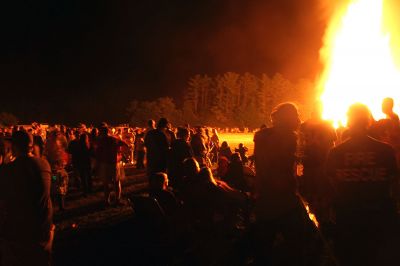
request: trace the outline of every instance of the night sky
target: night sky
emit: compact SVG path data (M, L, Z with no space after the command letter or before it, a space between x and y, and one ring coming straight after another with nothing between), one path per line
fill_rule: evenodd
M1 91L0 110L14 113L23 122L40 121L74 123L107 121L114 123L127 121L125 109L131 99L152 99L162 96L173 96L179 103L188 78L196 74L206 74L213 75L229 71L273 74L279 72L291 79L306 78L313 79L319 72L318 51L321 46L328 11L316 0L266 0L262 1L252 0L192 0L93 1L55 0L51 1L10 1L2 7L1 26Z

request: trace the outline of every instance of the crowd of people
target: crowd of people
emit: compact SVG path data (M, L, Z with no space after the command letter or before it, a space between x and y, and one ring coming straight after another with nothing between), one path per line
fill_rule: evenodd
M360 104L349 106L347 127L335 129L331 123L322 119L320 108L316 107L310 119L302 123L296 106L290 102L277 105L271 114L271 127L262 126L254 135L254 154L248 155L248 148L241 144L233 150L227 142L221 140L216 129L185 126L174 128L165 117L156 122L150 119L146 128L113 128L104 123L96 127L68 128L62 125L45 129L35 124L28 128L18 127L2 129L0 139L0 193L2 250L1 259L5 265L49 265L54 228L52 220L54 204L58 205L58 211L63 212L67 207L65 197L72 186L81 190L83 198L93 192L93 177L102 180L105 207L122 204L121 180L124 175L124 163L134 163L136 168L145 169L149 182L148 196L156 201L169 223L183 223L207 230L215 228L226 230L237 230L239 222L244 223L254 247L252 256L256 265L309 265L303 249L313 240L313 234L317 231L327 244L321 252L332 251L334 263L342 265L379 265L383 258L392 263L387 246L397 242L398 168L400 157L400 124L398 116L393 112L394 99L386 98L381 105L386 118L375 122L367 106ZM319 223L312 224L309 218L311 212L316 215Z

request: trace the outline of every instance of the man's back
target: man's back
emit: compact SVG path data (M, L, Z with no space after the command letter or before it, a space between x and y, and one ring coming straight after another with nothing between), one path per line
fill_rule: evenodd
M118 149L120 145L119 140L111 136L103 136L98 138L97 144L96 157L99 163L103 163L110 164L112 165L117 163L117 157Z
M352 138L333 149L330 153L327 164L327 173L334 187L334 203L338 211L347 210L367 211L379 210L392 204L391 193L391 187L397 177L397 166L394 151L392 147L384 143L378 141L368 136L362 136Z
M67 151L71 155L72 159L72 163L75 165L77 162L77 158L79 155L79 141L78 139L74 139L69 143Z
M32 243L36 243L48 240L48 234L52 225L52 207L50 197L51 173L50 167L46 160L38 158L24 156L18 158L4 168L3 176L1 178L1 198L4 200L6 208L5 227L5 237L10 240Z
M145 146L147 150L147 164L148 172L165 172L167 167L167 155L169 150L169 146L167 138L165 134L162 130L158 129L153 129L147 133L144 140Z
M168 150L168 141L166 136L165 133L158 129L153 129L147 133L144 140L148 153L152 153L151 154L164 152Z
M256 133L254 137L255 149L256 179L256 187L259 196L258 203L258 216L269 217L278 216L291 210L296 208L298 204L297 198L295 194L296 188L296 181L294 177L294 168L296 148L296 136L294 132L285 130L281 130L274 128L266 128Z

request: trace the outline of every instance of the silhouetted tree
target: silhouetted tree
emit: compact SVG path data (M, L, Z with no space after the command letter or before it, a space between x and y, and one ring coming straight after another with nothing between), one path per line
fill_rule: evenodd
M177 109L173 99L169 97L162 97L152 101L144 101L132 100L127 110L128 114L130 117L130 122L135 125L145 125L148 119L153 119L157 120L163 117L167 118L175 125L179 125L183 122L182 115L182 111Z
M1 112L0 115L0 126L13 126L18 124L18 120L16 116L10 113L5 112Z
M269 123L269 116L273 107L282 102L289 101L296 103L299 107L301 112L306 119L314 102L315 96L314 84L307 80L300 80L296 82L291 82L282 75L278 73L271 77L265 74L258 77L250 73L239 74L232 72L228 72L221 75L217 75L213 77L206 75L196 75L188 80L188 85L183 94L183 103L181 108L177 108L172 98L166 97L157 99L153 101L148 101L140 102L135 100L131 102L128 111L132 122L136 124L143 124L150 118L157 119L164 116L169 118L175 125L183 123L188 123L194 125L206 124L211 126L230 127L245 127L256 128L265 123Z

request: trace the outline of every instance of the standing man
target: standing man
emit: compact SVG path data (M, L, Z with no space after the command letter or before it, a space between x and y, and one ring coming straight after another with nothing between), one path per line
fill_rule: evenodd
M388 143L392 145L394 147L396 155L397 163L400 164L400 122L399 117L393 110L394 106L394 102L393 98L385 98L382 102L382 112L386 115L387 127L387 134L388 132L387 139Z
M273 126L269 128L265 128L257 132L254 137L255 148L254 153L255 157L256 179L256 196L255 211L257 219L256 228L257 249L256 254L257 265L301 265L304 243L304 212L296 193L297 186L294 169L296 160L297 142L297 136L296 132L300 124L297 107L290 103L282 103L274 108L271 114L271 118ZM284 240L284 244L280 245L276 245L276 235L281 235ZM278 254L284 254L284 256L275 256ZM275 252L280 248L282 252Z
M28 133L21 131L15 131L12 136L12 150L15 160L4 167L3 171L0 178L0 200L3 201L5 214L2 214L4 218L3 229L4 242L2 253L2 265L50 265L50 256L52 245L54 227L52 221L52 205L50 197L51 177L51 170L47 161L41 158L31 156L30 153L33 143L32 138Z
M389 145L371 138L368 134L368 128L371 122L371 115L369 109L363 104L354 104L349 109L348 114L349 139L331 150L327 162L327 174L332 186L332 195L331 200L333 209L336 215L335 247L341 265L392 265L377 259L377 255L384 250L390 235L394 235L396 224L396 206L395 197L397 193L398 173L394 149Z
M149 176L154 173L161 172L166 172L167 168L167 158L170 146L167 136L168 122L167 118L161 118L158 122L156 129L151 130L146 133L144 141L147 152L147 172Z
M393 98L387 97L388 98L384 98L382 102L382 111L386 116L386 118L390 120L395 126L400 126L399 117L393 110L394 106L394 102Z
M109 129L106 123L102 123L99 129L99 135L97 141L96 158L98 175L101 180L103 180L104 187L105 201L106 206L109 206L111 204L110 195L111 191L109 186L112 185L116 195L116 204L119 204L121 199L121 182L117 174L117 158L120 147L126 145L123 141L109 135Z

